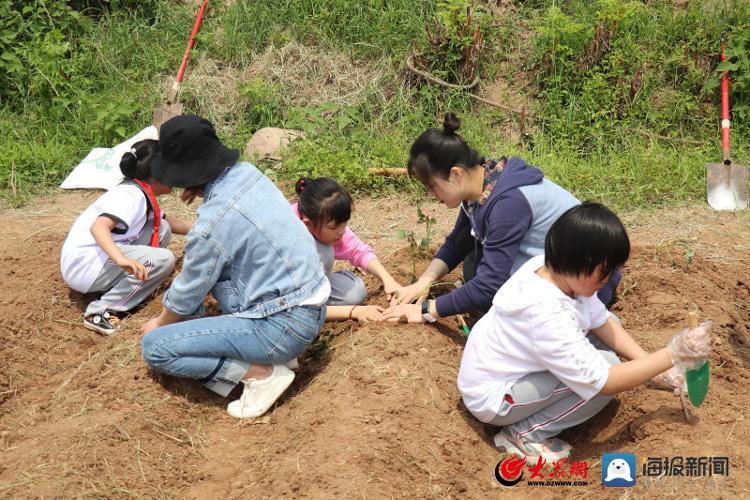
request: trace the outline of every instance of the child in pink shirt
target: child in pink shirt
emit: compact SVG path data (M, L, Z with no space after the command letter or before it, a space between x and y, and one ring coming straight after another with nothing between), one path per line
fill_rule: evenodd
M360 321L381 321L383 309L378 306L362 306L368 294L363 280L348 270L333 272L334 260L347 260L353 265L369 272L381 280L386 298L390 300L392 292L401 286L384 268L370 246L361 241L347 225L350 218L353 203L349 193L331 178L308 179L303 177L294 185L299 201L291 207L301 219L315 239L319 256L331 285L331 294L328 301L327 320L356 319Z

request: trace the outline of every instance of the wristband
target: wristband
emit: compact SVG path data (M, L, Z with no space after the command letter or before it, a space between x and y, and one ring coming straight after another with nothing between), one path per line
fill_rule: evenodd
M422 307L421 310L423 318L426 322L430 322L431 323L436 321L436 318L431 315L429 311L430 309L429 303L433 301L427 300L422 303Z
M353 320L353 316L352 315L355 308L359 306L358 305L354 305L350 310L348 315L348 319L349 321Z

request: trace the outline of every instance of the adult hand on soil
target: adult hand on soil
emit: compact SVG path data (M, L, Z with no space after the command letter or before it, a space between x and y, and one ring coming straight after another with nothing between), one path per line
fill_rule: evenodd
M394 291L391 301L391 306L402 304L409 304L416 301L416 304L421 304L427 297L431 283L418 280L418 281L413 284L400 288Z
M404 321L410 323L424 323L424 319L421 312L421 305L417 304L402 304L400 305L394 305L385 310L384 315L385 319L392 322Z
M148 272L143 264L138 261L124 257L114 262L125 271L130 274L142 281L148 279Z
M383 316L384 308L373 305L369 305L367 306L357 306L352 313L352 317L361 323L385 321Z
M686 369L693 369L699 367L704 360L708 357L710 350L710 336L711 322L706 322L695 328L690 329L686 329L674 336L667 347L668 352L674 366L682 372Z
M674 366L673 367L651 379L651 381L655 388L663 390L672 391L677 395L679 395L686 390L684 377L682 372Z

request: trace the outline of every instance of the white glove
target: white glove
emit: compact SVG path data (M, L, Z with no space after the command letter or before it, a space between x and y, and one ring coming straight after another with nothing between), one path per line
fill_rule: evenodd
M704 363L710 351L710 336L711 322L706 322L695 328L689 329L685 329L673 337L667 346L668 352L674 366L682 373L687 369L697 369Z
M673 391L675 395L679 395L682 393L687 391L685 379L683 373L677 368L675 366L651 379L653 386L658 389L670 391Z

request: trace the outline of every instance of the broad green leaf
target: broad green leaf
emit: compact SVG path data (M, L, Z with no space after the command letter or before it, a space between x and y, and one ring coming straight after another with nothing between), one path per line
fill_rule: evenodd
M713 79L708 79L704 84L702 88L702 91L709 91L714 89L720 86L720 79L716 78L711 78Z
M735 71L739 68L739 64L727 60L722 62L717 66L717 67L715 71L721 72L726 71Z

